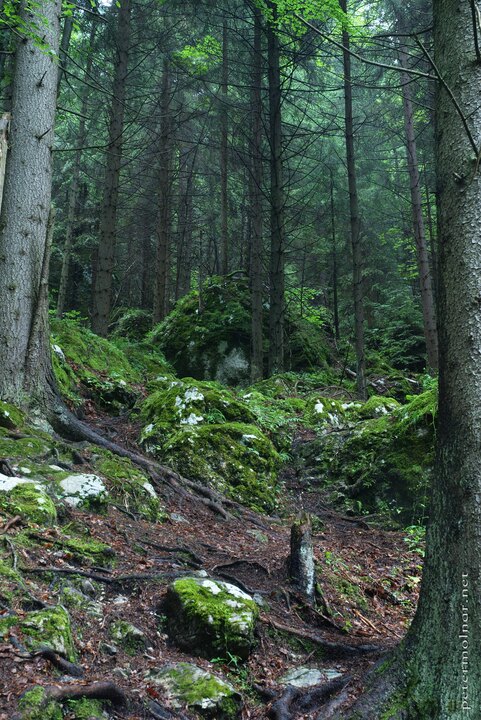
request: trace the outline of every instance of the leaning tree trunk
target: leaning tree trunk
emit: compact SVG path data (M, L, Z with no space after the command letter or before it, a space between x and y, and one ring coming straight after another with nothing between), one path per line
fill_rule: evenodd
M480 348L481 344L481 276L479 270L481 242L481 177L477 160L481 123L479 92L481 85L481 66L476 62L470 4L452 0L434 0L435 63L444 82L438 84L436 103L436 147L439 255L439 346L440 352L437 451L427 535L425 564L417 613L406 639L397 656L349 717L366 718L386 717L411 720L476 720L481 716L481 475L479 469L481 438L480 412L481 398ZM471 133L470 138L451 98L456 100ZM397 708L397 712L387 715L388 707Z
M267 30L268 42L269 117L270 145L270 170L271 176L270 199L271 241L270 266L269 353L269 373L273 374L284 371L284 330L285 308L285 278L284 273L285 255L284 198L282 136L282 92L280 68L280 52L279 39L273 26L269 25ZM275 5L273 11L275 16Z
M263 315L262 292L263 268L263 218L262 195L262 53L262 17L260 9L254 8L254 31L252 85L252 142L251 146L252 162L251 193L250 269L251 311L252 318L251 323L251 379L253 383L263 379Z
M23 10L23 20L31 30L17 46L13 87L12 118L10 132L10 151L8 155L0 226L0 398L23 405L35 401L42 402L47 394L47 383L51 370L48 324L46 282L48 264L47 231L51 197L52 159L58 68L56 56L58 52L60 31L60 3L56 0L43 0L33 11ZM49 54L36 42L39 35L49 47Z
M92 330L100 336L107 336L112 299L112 288L115 252L117 208L122 152L125 100L130 38L131 0L120 0L117 39L118 55L115 68L115 75L113 84L111 112L109 130L109 142L107 152L105 182L100 224L100 234L92 302Z
M423 219L422 202L414 125L414 116L411 96L410 79L407 74L402 74L403 90L403 99L407 160L410 185L414 235L415 239L424 329L426 344L428 365L431 370L438 371L438 342L434 301L432 286L431 271ZM407 51L402 47L399 52L400 63L404 69L408 69Z
M363 259L361 240L361 227L357 184L354 138L351 69L350 40L349 33L344 29L342 36L344 49L343 54L344 81L345 121L345 138L348 176L350 215L350 230L352 250L354 315L356 360L356 379L357 391L361 397L366 398L365 359L364 326L363 288L363 275L362 271ZM340 0L341 9L347 13L347 0Z

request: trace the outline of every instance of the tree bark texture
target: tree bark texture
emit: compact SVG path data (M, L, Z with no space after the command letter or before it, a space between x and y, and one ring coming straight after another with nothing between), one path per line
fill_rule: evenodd
M192 264L193 224L193 194L195 190L194 175L197 150L186 144L182 144L180 150L179 173L179 199L177 233L177 240L176 299L181 298L191 290Z
M252 337L251 346L251 381L255 383L263 378L263 309L262 296L263 274L263 223L262 178L263 173L262 160L262 72L263 68L262 47L262 17L260 9L254 8L254 36L252 66L252 144L251 148L252 162L250 214L250 265L249 274L250 278L252 323L251 328Z
M350 44L349 32L343 30L342 39L344 48L343 53L344 81L345 127L345 137L349 195L350 217L350 231L352 251L354 316L356 360L356 377L357 391L362 398L366 398L365 359L364 326L363 290L361 226L357 185L353 117ZM340 0L341 9L347 13L347 0Z
M108 334L109 318L112 301L112 290L116 237L117 208L122 154L126 85L128 70L128 60L130 40L131 0L120 0L117 34L117 54L112 94L112 100L109 130L109 142L106 158L106 169L103 201L101 210L100 233L97 267L93 289L92 318L92 328L95 333L104 337Z
M62 263L56 311L57 317L61 318L65 310L69 277L70 262L73 248L73 241L75 226L75 221L83 147L86 143L87 133L86 119L88 108L88 99L90 88L86 83L82 88L82 94L79 123L76 142L76 148L71 183L69 191L65 239L62 258ZM96 30L96 22L92 21L90 33L87 60L85 74L85 78L89 77L91 73Z
M284 329L285 307L285 277L284 273L285 259L284 195L283 174L282 119L281 110L282 90L280 68L280 51L279 40L274 28L270 24L267 29L268 43L269 116L270 166L271 183L270 190L270 232L271 236L270 265L269 355L269 373L273 374L284 371Z
M438 82L436 102L436 154L439 254L439 370L439 403L436 463L430 500L424 569L417 612L408 634L392 664L348 716L354 718L388 717L405 720L477 720L481 715L481 484L480 461L481 433L480 409L481 405L481 275L479 268L481 253L481 177L472 146L446 87ZM481 138L481 106L479 100L481 68L476 62L470 4L454 0L434 0L434 26L435 62L442 78L456 98L478 144Z
M420 682L413 695L419 708L427 708L423 717L439 720L474 720L479 717L481 702L481 484L480 465L481 427L480 418L481 396L480 354L481 340L481 275L478 268L481 251L481 177L478 171L474 176L475 157L458 115L445 89L438 86L436 104L437 182L440 285L439 290L440 376L437 460L427 539L426 559L418 610L408 638L412 654L411 665ZM458 100L479 144L481 136L481 110L479 100L481 69L476 61L469 4L455 0L435 0L435 61L442 76Z
M220 150L220 175L221 197L221 230L220 269L221 275L227 275L229 270L229 255L228 200L228 108L227 104L228 98L228 69L229 65L228 50L228 29L227 22L224 18L223 25L223 35L221 95L220 120L221 145Z
M315 566L311 532L311 524L309 516L303 516L292 525L291 529L290 546L289 569L291 579L299 591L312 603L315 593Z
M51 198L52 156L58 68L57 58L60 33L60 3L54 0L42 1L31 13L23 7L23 19L32 30L32 37L25 38L17 47L13 85L13 101L10 134L10 149L7 160L4 192L0 224L0 398L23 405L41 400L46 390L46 379L51 371L45 273L48 265L47 230ZM36 45L35 36L41 36L52 52L47 53Z
M156 267L154 285L154 295L153 320L154 324L161 322L166 315L167 307L167 293L169 269L169 255L171 232L171 205L172 163L172 142L171 93L172 93L169 61L164 59L161 100L161 118L159 162L160 166L159 181L159 207L157 235Z
M426 343L428 367L436 372L438 368L438 342L435 309L430 265L423 216L421 191L416 142L414 128L414 116L411 95L410 77L406 74L402 74L403 90L403 101L407 159L410 187L414 234L419 278L424 331ZM408 69L408 60L405 48L401 47L399 55L401 65L404 69Z

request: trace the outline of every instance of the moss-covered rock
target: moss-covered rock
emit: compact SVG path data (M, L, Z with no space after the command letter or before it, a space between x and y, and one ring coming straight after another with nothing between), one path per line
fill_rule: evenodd
M390 397L373 395L358 409L358 416L361 418L374 418L391 413L400 407L400 403L394 398Z
M106 479L109 489L109 494L114 501L126 509L152 522L162 522L166 516L166 512L155 490L146 475L139 470L129 459L116 456L106 450L97 447L92 449L93 457L97 471Z
M152 393L144 402L141 407L141 417L144 424L141 439L149 445L162 443L175 431L184 427L193 427L206 424L218 424L230 422L253 423L256 417L246 404L236 398L233 393L216 383L196 381L190 378L185 378L181 380L174 380L163 383L164 387Z
M242 699L239 693L226 681L190 663L177 663L168 665L163 668L150 670L147 675L148 681L161 687L167 696L169 705L175 709L179 709L187 706L188 709L197 713L203 717L221 720L233 720L239 717L242 703Z
M341 432L327 434L300 447L299 453L310 477L318 477L321 485L330 491L331 500L360 512L378 512L390 514L402 522L421 522L426 512L426 497L434 459L434 419L436 412L436 391L432 390L414 398L404 406L396 405L379 416L363 420ZM372 405L379 407L377 400ZM369 415L376 409L370 408Z
M270 512L276 507L278 490L277 477L281 462L280 457L270 440L256 426L237 423L227 423L218 425L201 425L180 430L169 438L156 452L167 463L186 476L212 486L234 499L262 512Z
M85 698L81 698L77 700L67 700L64 705L69 715L72 716L73 720L106 720L106 714L104 710L105 705L102 701Z
M11 625L15 625L21 632L24 643L29 650L34 651L42 646L51 648L61 655L73 662L76 657L69 614L63 606L58 606L28 613L22 618L15 618Z
M316 394L308 398L307 403L307 416L310 423L317 427L328 427L334 429L338 429L348 424L350 415L348 411L350 404L331 397L326 397Z
M0 510L13 515L19 515L25 522L42 525L52 525L56 520L56 509L54 503L47 493L43 485L28 478L18 477L8 477L0 474Z
M247 384L250 376L250 355L251 311L248 281L244 279L222 278L211 278L202 287L201 302L197 291L192 292L180 300L170 315L150 335L151 341L163 351L180 376L190 376L200 379L216 380L228 385ZM319 323L312 323L296 315L292 309L288 307L286 319L286 358L292 369L308 368L325 365L331 352L324 332ZM267 337L267 313L265 331Z
M131 365L122 351L113 343L94 334L77 320L69 319L54 319L51 324L53 349L52 356L54 370L61 392L68 400L76 405L81 405L83 396L90 397L109 409L116 410L133 404L137 395L132 385L140 381L140 375Z
M110 625L109 632L110 636L114 642L125 650L128 654L133 656L146 649L147 641L144 632L132 624L122 620L116 620Z
M93 600L77 588L70 584L64 584L61 589L59 597L62 604L67 608L78 609L82 610L86 615L97 618L103 618L104 610L102 604Z
M10 429L17 429L22 427L24 423L24 415L20 410L13 405L0 401L0 427Z
M166 617L166 629L172 641L181 648L191 653L210 658L219 655L225 656L229 653L246 660L254 644L254 631L258 613L257 605L253 599L234 585L209 579L189 578L177 579L170 587L162 607Z
M21 720L62 720L63 717L62 706L57 702L48 698L46 691L43 687L36 686L23 694L18 703L18 708L21 714Z

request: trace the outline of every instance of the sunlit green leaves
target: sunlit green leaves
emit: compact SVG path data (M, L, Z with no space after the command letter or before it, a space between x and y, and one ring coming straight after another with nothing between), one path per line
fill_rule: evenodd
M202 76L209 72L210 70L221 62L222 56L222 47L220 42L214 36L207 35L195 45L187 45L181 50L175 53L175 58L180 65L187 71L196 76Z

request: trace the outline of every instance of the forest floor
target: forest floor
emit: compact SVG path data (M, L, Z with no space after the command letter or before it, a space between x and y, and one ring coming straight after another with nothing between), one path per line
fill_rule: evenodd
M168 516L163 523L154 525L111 507L105 517L69 509L67 521L85 525L91 538L106 543L113 549L118 560L114 570L86 566L79 569L68 553L55 552L56 528L38 529L34 546L14 550L16 563L24 569L38 568L38 573L24 575L35 580L36 599L49 603L56 594L55 583L37 584L52 566L67 573L80 569L87 575L106 578L100 582L102 610L101 617L89 617L81 610L70 610L84 676L80 682L112 681L128 695L129 706L109 709L109 717L128 719L159 717L145 708L149 700L164 704L157 688L150 685L145 671L171 661L192 661L192 657L176 649L159 627L160 604L170 580L183 573L204 569L211 577L233 582L246 591L262 597L257 647L245 665L234 658L195 659L196 663L231 680L242 691L245 702L241 717L255 720L268 717L317 718L331 717L298 702L308 689L284 702L284 715L278 713L272 703L286 695L279 678L288 669L307 666L336 671L351 678L343 690L343 698L348 704L358 693L368 668L403 637L414 613L421 570L422 547L403 532L385 531L368 519L343 516L327 506L318 487L303 485L292 468L286 467L282 517L253 515L224 519L199 502L179 497L166 485L163 500ZM19 695L33 685L63 685L72 679L53 677L51 664L43 657L23 657L13 643L7 641L0 645L0 720L11 720ZM301 508L313 516L313 544L317 564L320 595L316 610L309 606L291 587L287 566L290 542L290 524ZM119 648L114 655L106 654L102 646L109 642L107 628L113 619L124 619L142 630L149 642L145 652L132 657ZM137 451L138 428L126 421L90 412L87 419L115 442ZM12 540L19 528L17 524L3 531L5 538ZM356 652L355 646L376 646L372 652ZM79 471L89 472L89 455ZM297 443L309 439L300 435Z

